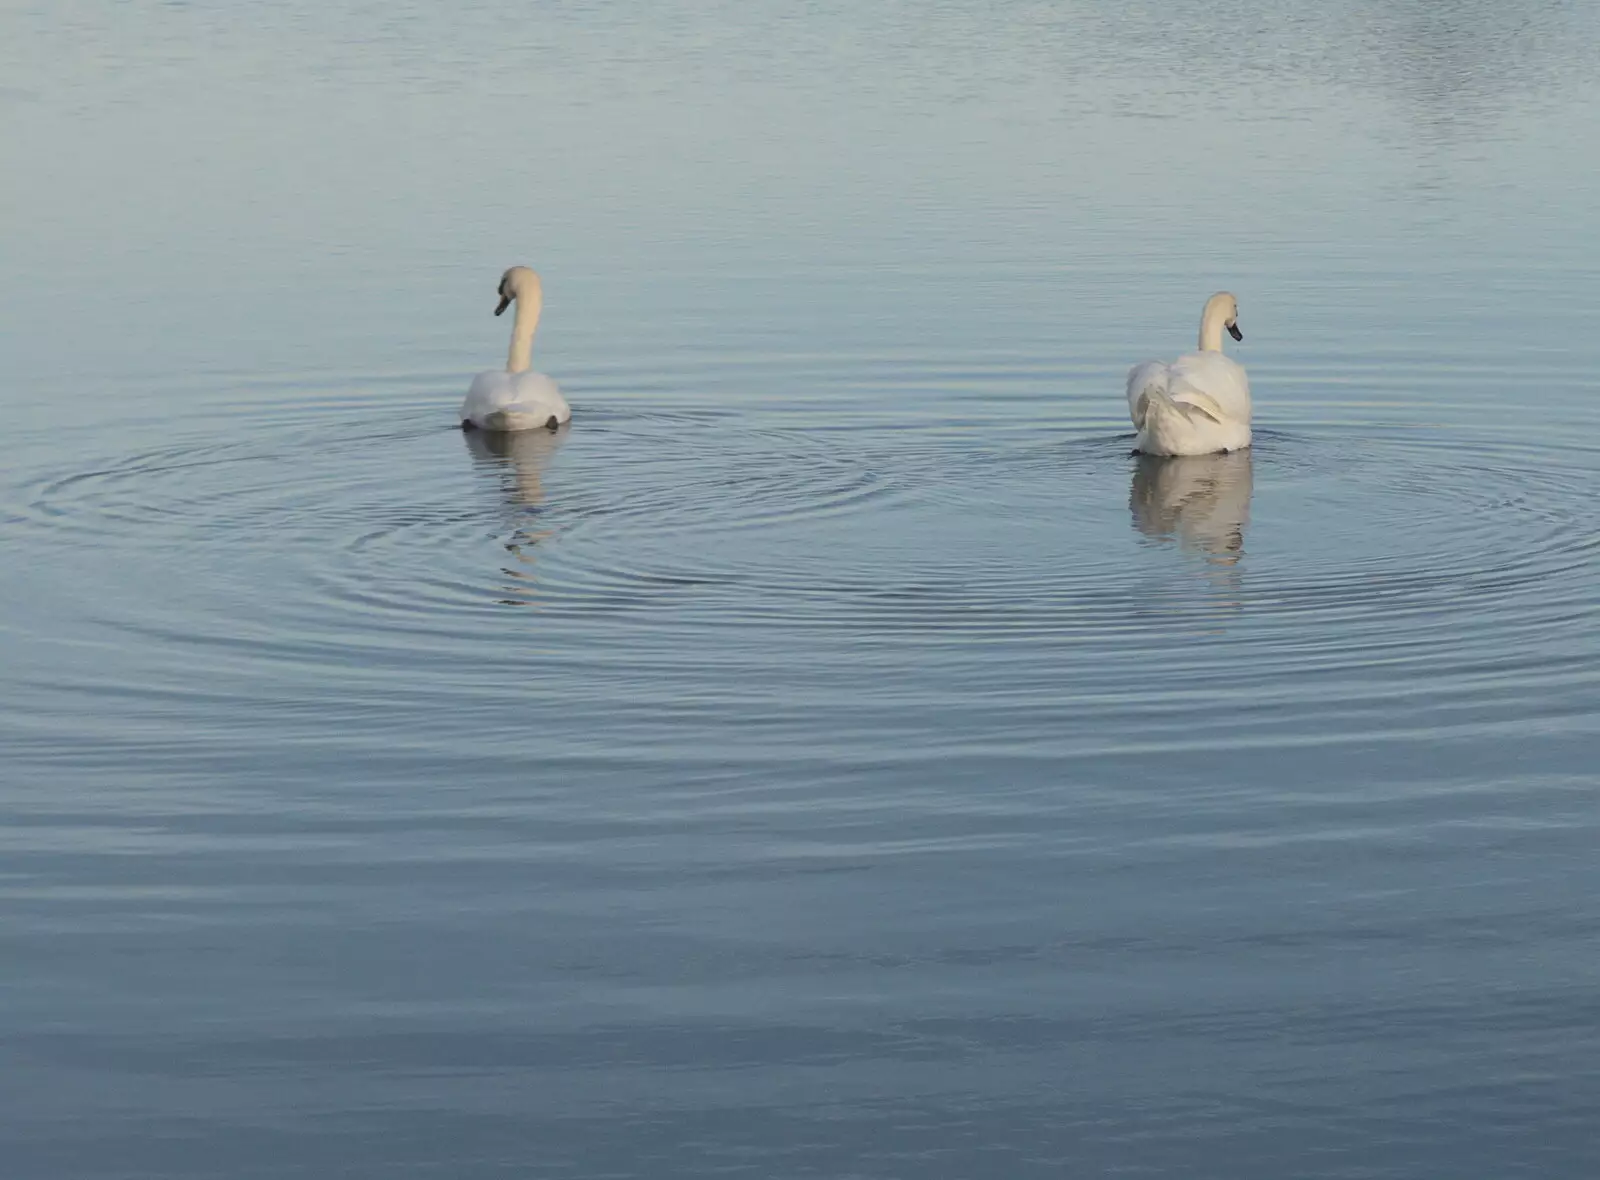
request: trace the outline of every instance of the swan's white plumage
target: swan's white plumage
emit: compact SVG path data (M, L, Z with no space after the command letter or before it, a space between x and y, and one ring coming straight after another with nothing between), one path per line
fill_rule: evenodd
M554 381L546 375L529 370L518 373L492 370L480 373L474 378L461 410L461 419L484 430L513 431L564 424L571 418L571 410Z
M542 308L542 284L536 272L518 265L505 271L499 289L501 300L495 314L500 315L513 300L517 308L506 369L481 372L473 380L459 414L463 424L490 431L516 431L541 427L554 428L570 420L571 410L552 378L529 369L532 343Z
M1248 379L1244 368L1220 352L1223 327L1236 332L1237 307L1233 296L1221 292L1210 299L1202 316L1200 351L1185 354L1170 362L1146 361L1130 370L1126 390L1130 417L1138 433L1135 449L1153 455L1194 455L1241 449L1250 445L1252 408Z

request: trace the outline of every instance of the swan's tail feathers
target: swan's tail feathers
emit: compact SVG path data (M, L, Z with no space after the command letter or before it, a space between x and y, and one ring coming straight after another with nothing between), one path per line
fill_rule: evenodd
M533 429L542 427L553 430L558 428L560 424L556 416L545 412L531 412L508 409L492 411L484 417L484 426L487 430L510 432Z
M547 410L526 410L513 406L498 409L484 415L481 424L485 430L508 432L542 428L554 431L559 428L561 421L556 415Z

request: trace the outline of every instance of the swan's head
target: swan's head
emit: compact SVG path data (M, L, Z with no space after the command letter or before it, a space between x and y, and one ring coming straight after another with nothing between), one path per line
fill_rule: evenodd
M536 272L524 266L513 266L504 272L498 288L500 300L493 314L500 316L513 300L542 294L540 280Z
M1242 333L1238 325L1238 305L1235 296L1228 292L1219 292L1208 300L1204 318L1209 319L1215 316L1221 316L1223 325L1235 341L1242 341Z

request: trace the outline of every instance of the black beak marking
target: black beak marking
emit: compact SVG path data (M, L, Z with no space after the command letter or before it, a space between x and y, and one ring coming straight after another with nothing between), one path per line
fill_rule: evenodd
M1233 339L1237 342L1243 339L1241 331L1236 323L1227 325L1228 330Z
M511 297L507 295L502 294L499 303L493 314L498 317L507 309L511 301Z

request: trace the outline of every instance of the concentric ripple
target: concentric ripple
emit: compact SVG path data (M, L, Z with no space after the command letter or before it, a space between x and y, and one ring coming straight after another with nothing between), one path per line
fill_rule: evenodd
M732 683L798 657L848 681L853 663L944 709L982 693L989 708L1044 709L1068 691L1101 742L1200 742L1193 718L1207 717L1204 742L1315 741L1302 722L1276 733L1263 717L1314 698L1341 729L1383 730L1392 700L1419 691L1451 717L1480 698L1485 675L1545 693L1593 687L1595 672L1564 640L1591 607L1598 537L1589 517L1595 450L1405 429L1263 430L1250 453L1163 461L1130 455L1128 437L1085 422L1070 430L1018 404L989 432L947 419L901 422L765 414L727 404L586 404L570 428L501 438L461 432L419 395L376 433L364 429L359 398L299 416L265 398L253 422L17 473L7 494L7 517L23 538L80 570L51 591L99 626L180 657L191 673L209 661L361 676L417 667L469 700L525 672L529 639L548 662L642 707L663 684ZM108 564L131 592L103 594Z

